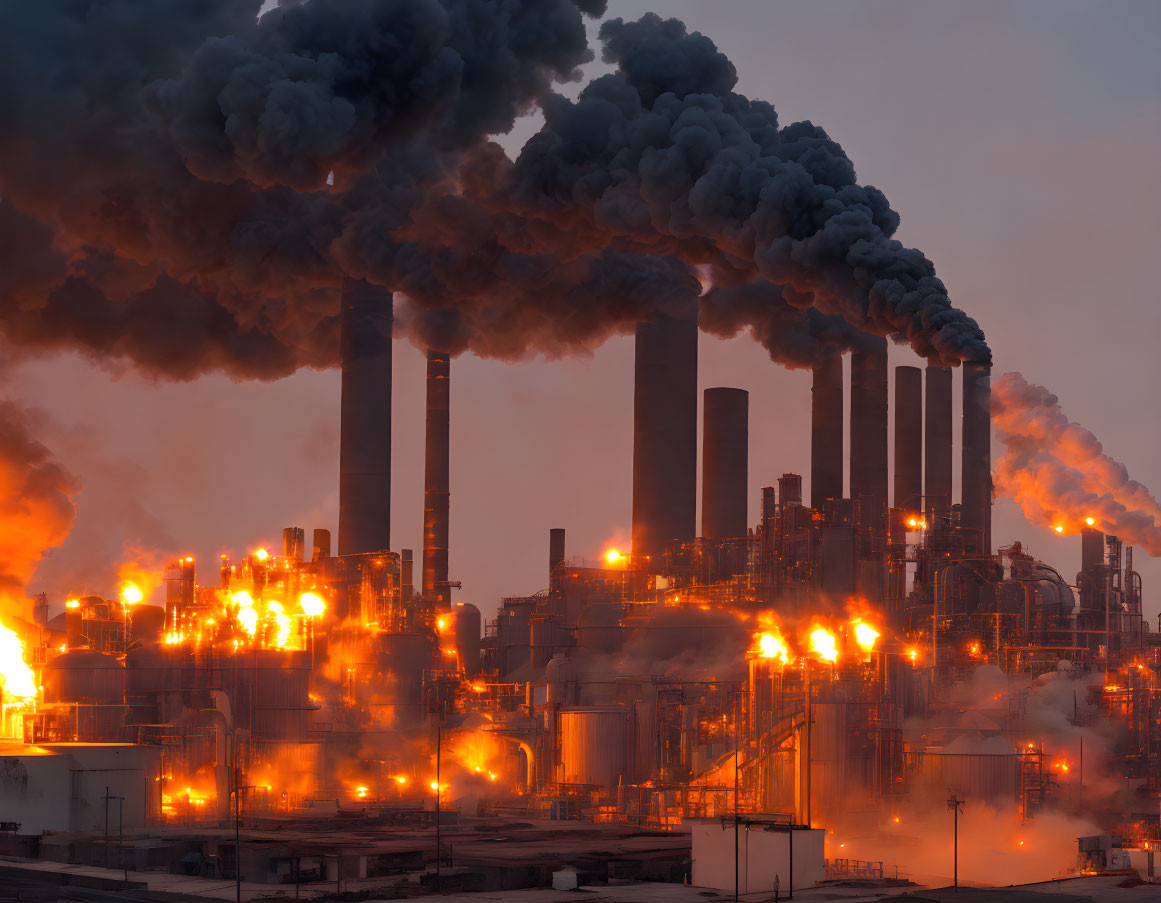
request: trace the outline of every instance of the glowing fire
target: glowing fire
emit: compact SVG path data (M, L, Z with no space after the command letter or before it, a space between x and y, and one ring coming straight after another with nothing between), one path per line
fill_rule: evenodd
M610 549L605 554L605 560L608 565L614 567L618 566L624 563L625 557L618 549Z
M134 583L126 580L121 586L120 592L121 598L126 604L131 605L142 602L144 595L141 589Z
M1064 526L1057 523L1053 528L1056 533L1061 534L1064 532Z
M789 660L789 649L783 637L777 633L764 633L759 636L758 643L759 653L762 658L775 658L786 664Z
M22 641L16 633L0 623L0 680L3 684L2 695L6 711L8 706L14 705L23 707L34 701L37 694L35 679L32 670L24 660L24 650ZM4 717L4 731L9 737L19 737L19 729L16 724L8 725L8 718Z
M268 559L269 555L268 551L264 548L258 548L254 553L254 557L260 561L265 561Z
M300 596L299 604L303 612L310 617L319 617L324 613L326 605L323 599L314 593L306 592Z
M854 627L856 641L860 647L866 652L871 652L880 635L871 625L861 621L856 621Z
M838 655L837 643L834 635L823 627L818 627L813 630L810 635L811 651L815 653L820 659L833 663L837 661Z

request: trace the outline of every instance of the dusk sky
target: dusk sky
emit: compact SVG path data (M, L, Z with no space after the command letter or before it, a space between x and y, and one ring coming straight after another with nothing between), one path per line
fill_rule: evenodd
M1161 6L1155 2L928 2L617 2L610 13L632 19L649 10L680 18L713 39L738 67L740 92L773 102L784 124L807 118L825 128L855 162L860 181L882 189L903 218L897 237L933 260L956 305L980 321L994 351L995 375L1014 370L1056 392L1067 415L1092 430L1133 478L1161 492L1161 353L1161 170ZM84 482L74 534L41 568L30 590L48 589L58 607L67 591L113 593L112 566L129 546L214 559L277 543L285 525L337 528L338 372L304 372L274 383L237 383L215 376L184 384L159 383L74 356L23 362L10 373L13 395L44 413L38 434ZM475 602L490 617L502 595L528 595L546 587L548 528L568 529L568 556L594 558L612 543L626 548L630 521L632 339L612 340L591 357L509 364L461 356L452 365L451 579L464 582L459 600ZM778 367L748 336L727 342L701 336L700 386L736 386L750 390L750 522L757 521L759 491L786 471L808 475L810 374ZM422 520L424 360L421 350L395 343L392 546L420 549ZM996 502L995 545L1018 540L1072 581L1079 567L1080 541L1029 525L1011 502ZM1161 610L1161 563L1137 553L1149 616ZM504 142L511 154L538 125L530 117ZM922 364L910 349L892 347L892 364Z

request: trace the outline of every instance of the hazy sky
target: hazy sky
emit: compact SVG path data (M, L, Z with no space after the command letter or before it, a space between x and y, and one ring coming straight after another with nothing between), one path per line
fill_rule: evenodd
M612 13L631 19L652 8L710 36L738 67L741 92L773 102L783 123L812 119L845 147L862 181L883 189L903 218L898 237L933 259L956 304L980 321L995 352L995 374L1015 369L1058 394L1066 414L1092 430L1135 479L1161 491L1161 304L1161 3L1143 2L861 0L857 2L611 2ZM69 357L24 364L13 373L16 395L44 412L43 438L84 482L75 534L43 566L33 589L113 591L107 568L128 544L206 557L278 543L284 525L337 527L338 374L309 372L268 385L207 378L181 385L155 383ZM565 526L570 556L596 557L613 540L625 545L630 521L632 340L612 340L591 358L509 365L462 357L453 363L451 576L489 616L502 595L525 595L546 587L547 530ZM779 368L748 337L724 342L702 335L700 384L738 386L751 391L750 520L757 519L759 490L785 472L809 473L809 373ZM423 356L397 342L394 373L393 547L422 547ZM1027 524L1009 502L995 509L995 544L1017 539L1071 578L1079 567L1079 537L1060 538ZM1161 609L1161 563L1138 553L1149 614ZM892 364L920 364L909 350L892 348ZM521 141L537 124L522 120L517 131Z

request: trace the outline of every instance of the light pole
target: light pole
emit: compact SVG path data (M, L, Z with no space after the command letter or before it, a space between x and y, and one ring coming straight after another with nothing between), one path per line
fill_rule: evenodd
M952 794L947 801L947 807L953 811L953 887L958 892L958 816L965 801L958 800L956 795Z

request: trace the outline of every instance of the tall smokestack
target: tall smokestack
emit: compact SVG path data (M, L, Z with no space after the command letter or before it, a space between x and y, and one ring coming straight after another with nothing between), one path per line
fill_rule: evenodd
M1105 535L1101 530L1086 526L1081 530L1082 550L1082 561L1081 568L1082 572L1089 572L1105 564Z
M342 368L340 442L339 521L338 553L344 555L387 550L390 545L391 386L393 301L391 293L364 280L345 278L342 284L341 348Z
M850 461L850 494L858 512L859 526L881 534L885 532L888 491L888 397L887 342L886 337L874 337L870 340L871 350L852 352L851 359Z
M990 406L990 363L966 362L962 366L963 378L962 462L961 523L965 533L967 550L983 554L991 554L991 516L992 488L990 446L991 427Z
M894 488L893 501L894 507L917 513L922 512L922 461L923 451L922 394L922 372L918 367L900 366L895 369L894 442Z
M707 539L719 540L746 536L748 523L747 505L748 493L748 391L735 388L706 388L703 395L702 514L701 535Z
M843 472L844 450L843 421L843 370L841 354L835 354L813 369L811 455L811 508L822 510L825 500L843 498Z
M692 540L696 525L697 403L697 357L698 331L696 298L691 298L687 309L677 316L661 315L656 321L636 325L635 363L632 539L633 557L661 559L669 542Z
M450 607L450 591L448 585L448 557L450 478L450 356L444 353L428 350L427 365L424 537L422 569L422 591L424 598L434 601L442 608Z
M936 517L946 517L950 509L952 493L952 457L953 437L952 414L952 370L947 367L928 365L926 369L925 424L925 463L924 480L925 512L928 520L933 526Z
M411 602L414 596L414 561L412 549L401 549L400 589L401 601L404 605Z
M550 578L557 566L563 562L565 558L565 540L566 536L565 529L561 528L551 528L549 536L549 572Z

